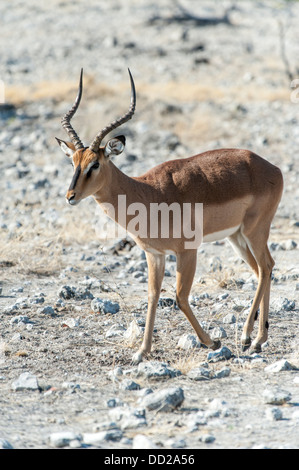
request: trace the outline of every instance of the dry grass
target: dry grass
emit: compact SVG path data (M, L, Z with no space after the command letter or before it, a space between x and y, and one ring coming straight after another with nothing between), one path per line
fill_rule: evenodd
M285 88L274 88L252 84L246 84L238 86L224 87L218 87L210 83L195 83L183 81L171 81L164 83L150 83L135 80L138 96L142 99L147 99L151 101L160 100L170 100L181 103L210 101L210 100L218 102L224 99L229 100L239 100L243 103L254 101L260 102L265 101L285 100L289 102L289 89ZM16 85L6 86L5 92L6 100L15 104L21 104L27 101L37 101L47 99L53 99L58 101L65 100L73 100L77 90L78 82L76 81L56 80L58 81L44 81L27 85L22 84ZM127 80L122 81L114 84L109 84L97 81L94 76L85 74L84 79L84 89L85 97L90 100L115 96L119 98L127 94L129 84Z

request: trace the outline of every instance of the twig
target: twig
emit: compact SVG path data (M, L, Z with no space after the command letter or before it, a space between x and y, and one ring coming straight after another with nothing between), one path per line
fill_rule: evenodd
M232 24L229 18L229 14L233 7L228 8L225 12L223 16L219 17L203 17L195 15L189 11L184 7L177 1L175 1L176 6L177 6L181 13L182 14L175 15L168 17L164 17L157 15L152 17L149 21L150 25L157 22L163 22L169 24L179 22L191 22L196 24L194 25L202 27L218 25L218 24L222 23L230 25Z
M280 50L281 58L285 68L285 72L289 80L291 81L295 78L293 73L292 73L290 65L286 54L285 41L285 29L283 24L282 21L278 20L279 32L280 46Z

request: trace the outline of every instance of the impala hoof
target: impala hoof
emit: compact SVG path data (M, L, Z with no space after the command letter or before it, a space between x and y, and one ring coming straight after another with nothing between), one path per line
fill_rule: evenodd
M142 352L138 351L133 355L132 359L132 363L135 365L138 365L141 361L142 363L143 357Z
M249 349L249 348L251 345L251 339L249 338L244 339L246 340L242 340L242 352L244 352Z
M221 346L221 341L219 340L214 340L214 341L211 347L212 350L216 350L220 348Z
M251 352L256 353L260 353L262 351L261 344L257 343L253 343L251 348Z

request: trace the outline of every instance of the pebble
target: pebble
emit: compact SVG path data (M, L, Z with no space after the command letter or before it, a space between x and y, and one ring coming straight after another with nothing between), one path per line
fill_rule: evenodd
M0 449L13 449L13 447L6 439L2 438L0 438Z
M180 438L170 438L172 439L168 439L165 443L166 448L170 448L177 449L184 448L188 445L187 444L185 440L186 439Z
M142 330L135 320L133 320L130 324L126 331L125 331L123 335L127 342L128 342L132 345L135 343L138 338L142 336Z
M58 432L52 433L49 437L49 444L54 447L56 448L60 448L70 446L72 443L72 446L80 446L81 444L82 439L82 435L73 431L60 431L62 432Z
M16 324L26 324L30 322L30 320L28 316L22 315L18 315L10 320L10 323L11 325Z
M142 401L143 406L149 410L157 410L157 412L167 412L172 411L176 408L181 405L184 400L184 393L182 388L178 387L172 387L156 391L146 396Z
M291 400L291 393L285 390L279 389L265 389L262 394L264 403L268 404L277 405L282 405L286 403Z
M204 435L200 436L199 440L204 443L209 443L207 444L214 442L216 438L211 434L202 434Z
M235 318L234 314L228 314L224 317L223 318L223 323L228 324L232 324L236 323L236 316Z
M132 391L140 390L141 388L139 384L130 379L125 379L121 381L119 387L121 390L125 390Z
M132 445L132 449L157 449L158 447L153 443L151 439L150 440L147 436L140 434L138 434L134 436Z
M277 373L283 371L297 370L297 368L291 364L286 360L284 359L282 359L278 361L265 367L265 372L270 373Z
M73 391L78 390L80 390L80 385L74 382L66 382L66 381L62 383L62 388L65 389Z
M160 297L158 302L158 306L162 308L172 307L177 308L178 308L176 302L173 298L164 297Z
M104 300L100 298L96 298L92 300L91 304L91 308L93 312L97 313L108 314L106 313L116 314L120 309L119 303L108 300Z
M208 419L213 417L221 417L223 418L228 417L234 414L233 410L229 407L226 401L219 398L216 398L211 400L208 404L208 408L205 413L205 415Z
M110 441L116 442L121 440L123 436L123 433L121 429L115 428L117 429L112 429L99 432L87 433L83 433L83 439L82 439L84 444L97 447L97 446L101 446L107 442Z
M121 430L136 429L140 427L147 426L146 415L146 410L143 408L136 408L125 406L121 406L110 409L109 411L109 415L112 419L118 423Z
M65 286L60 287L57 293L59 297L65 300L67 300L71 299L75 297L75 293L76 289L77 288L69 286L65 285Z
M42 314L53 316L57 315L56 314L55 311L53 307L49 305L47 305L45 306L41 308L40 307L39 313Z
M80 319L78 318L76 319L71 317L62 321L61 324L62 327L66 327L71 328L71 329L79 326L80 324Z
M218 379L222 378L227 377L230 375L231 371L232 370L228 367L224 367L220 370L215 372L214 374L214 378L218 378Z
M123 371L121 367L117 366L112 370L108 372L108 377L113 381L118 381L119 379L119 378L123 376Z
M217 362L230 359L232 356L232 354L230 350L225 346L224 346L219 349L215 351L210 351L207 356L207 360L210 362Z
M283 418L283 414L280 408L274 407L272 407L267 409L265 414L267 419L274 421L282 420Z
M19 378L12 383L12 389L15 391L33 391L40 390L40 388L36 376L32 374L29 372L23 372L19 377Z
M162 378L171 378L176 377L181 375L181 371L178 370L169 366L165 363L160 362L156 361L149 361L147 362L141 362L138 366L137 372L137 376L143 376L147 378L153 378L157 379Z
M285 298L280 302L279 302L278 306L278 310L291 311L295 309L296 305L294 300L290 300L286 298Z
M187 430L188 428L189 432L193 432L198 430L199 426L203 426L207 425L207 418L205 413L202 410L198 411L198 412L190 414L187 419Z
M124 326L119 324L114 324L108 329L105 335L106 338L110 338L114 337L123 336L126 330Z
M197 337L191 334L188 334L181 336L178 342L178 348L186 350L193 349L201 347L201 344Z
M187 377L193 380L198 381L206 380L211 378L211 374L210 370L204 367L199 367L191 369L187 374Z
M227 337L227 334L224 328L222 327L214 327L210 335L212 339L216 339L225 338Z

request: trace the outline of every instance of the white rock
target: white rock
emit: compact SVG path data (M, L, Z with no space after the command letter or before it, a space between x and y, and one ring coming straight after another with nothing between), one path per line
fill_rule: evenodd
M278 361L265 367L265 372L270 373L277 373L283 371L296 370L296 368L286 360L284 359L282 359Z
M227 337L227 334L224 328L222 327L214 327L210 335L212 339L216 339L225 338Z
M133 345L140 336L142 336L142 329L140 328L135 320L133 320L130 324L128 329L124 332L123 337L129 342Z
M166 377L172 378L181 375L180 371L169 366L168 364L157 361L146 361L148 362L143 362L138 365L137 376L144 376L147 378L157 378L155 379Z
M25 372L20 375L18 379L12 383L12 389L15 391L22 391L26 390L31 391L35 391L40 389L36 376L35 376L29 372Z
M159 412L167 412L172 411L176 408L181 405L184 400L184 393L182 388L178 387L172 387L165 389L156 391L146 396L142 401L142 405L146 407L147 409L152 410L156 410Z
M146 436L141 434L136 434L138 435L134 436L133 441L132 448L135 449L155 449L159 448Z
M108 441L118 441L122 438L123 434L123 433L120 429L116 428L99 432L89 433L84 433L83 436L83 440L84 444L95 446L100 446L104 443Z
M210 351L207 356L207 360L210 362L216 362L229 359L230 359L232 355L231 351L226 347L224 346L214 351Z
M144 408L137 408L121 406L117 406L119 407L113 408L109 411L109 415L113 421L116 421L121 429L121 430L134 429L147 425L146 418L146 413Z
M186 334L186 335L181 336L178 342L178 348L186 350L198 348L202 345L198 339L195 335L190 334Z
M70 445L72 441L75 441L75 443L80 443L82 440L82 435L74 432L72 431L64 431L60 432L52 433L49 437L49 442L51 446L58 448L65 447Z
M71 317L64 320L61 323L61 325L62 327L75 328L79 326L80 324L80 319L78 318L76 319Z
M196 381L205 380L207 380L211 378L211 373L209 369L205 367L198 367L190 370L187 374L188 378L189 378Z
M291 400L291 395L288 391L280 389L265 389L263 392L263 398L265 403L269 404L278 405L282 405Z
M123 336L126 330L124 326L118 324L114 324L108 329L105 335L106 338L110 338L114 337Z
M236 316L235 318L234 314L228 314L222 319L223 323L228 324L232 324L236 323Z

